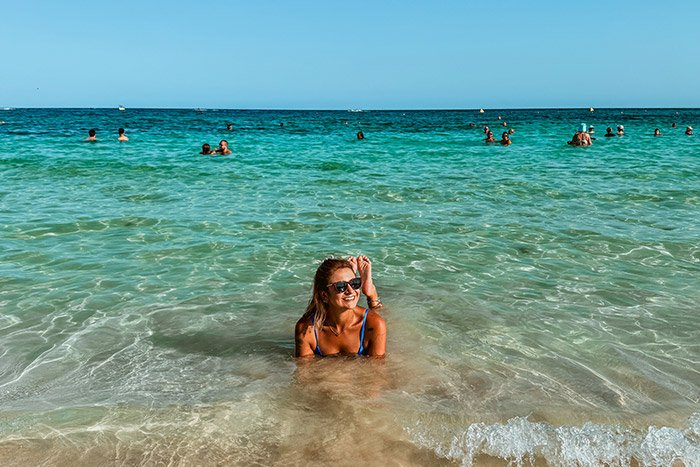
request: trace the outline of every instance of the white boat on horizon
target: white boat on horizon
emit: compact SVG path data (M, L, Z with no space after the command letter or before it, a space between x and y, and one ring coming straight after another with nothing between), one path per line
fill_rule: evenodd
M355 112L353 113L359 112L363 112L363 110L361 109L350 109L347 111L351 112Z
M119 111L125 111L126 109L123 105L119 105L118 108Z
M589 112L594 112L594 108L592 107L590 107L589 110Z
M484 113L484 109L482 108L480 108L479 111L480 114L483 114Z

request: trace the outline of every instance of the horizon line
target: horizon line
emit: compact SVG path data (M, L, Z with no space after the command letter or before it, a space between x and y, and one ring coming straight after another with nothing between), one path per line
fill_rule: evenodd
M360 113L372 111L391 112L411 112L434 111L465 111L472 112L506 110L584 110L588 111L592 108L594 111L599 110L689 110L700 109L700 107L593 107L588 108L582 107L504 107L482 108L413 108L409 109L393 108L367 108L363 109L355 108L243 108L174 107L125 107L126 110L170 110L237 111L320 111L334 112L341 111ZM24 107L2 106L0 111L39 109L72 110L118 110L118 107L61 107L57 106L41 107Z

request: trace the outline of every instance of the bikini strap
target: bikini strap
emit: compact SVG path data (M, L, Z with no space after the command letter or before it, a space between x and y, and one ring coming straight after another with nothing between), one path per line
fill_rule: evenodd
M314 332L316 344L315 351L319 356L322 356L323 355L319 347L319 343L318 336L316 328L314 324L314 319L312 315L311 320L311 321Z
M358 353L358 355L362 355L365 349L364 348L363 344L365 332L366 322L367 316L369 311L368 307L365 311L362 324L360 339L360 347Z

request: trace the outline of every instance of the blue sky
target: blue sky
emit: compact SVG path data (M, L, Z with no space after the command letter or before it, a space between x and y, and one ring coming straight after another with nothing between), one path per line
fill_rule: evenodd
M117 2L0 0L0 106L31 107L158 107L349 109L576 107L700 107L700 27L700 1L666 2L538 1L365 1L341 2L332 0L266 1L123 1Z

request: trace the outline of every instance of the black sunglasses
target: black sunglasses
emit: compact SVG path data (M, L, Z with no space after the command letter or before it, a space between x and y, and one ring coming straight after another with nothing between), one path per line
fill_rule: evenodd
M361 278L355 278L349 281L339 281L335 283L330 284L326 287L330 287L334 286L337 292L345 292L348 286L348 285L353 288L351 289L358 290L361 288L362 282Z

